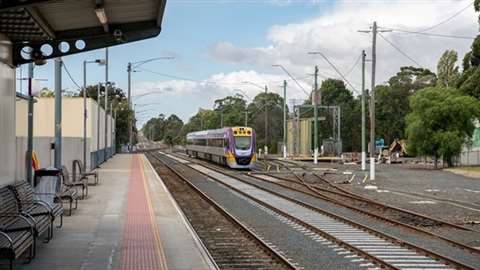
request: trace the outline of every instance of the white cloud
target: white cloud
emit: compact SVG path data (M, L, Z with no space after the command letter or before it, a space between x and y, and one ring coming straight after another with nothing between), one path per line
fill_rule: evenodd
M185 121L186 121L198 111L198 108L212 108L215 100L229 95L238 94L245 96L248 101L263 91L262 86L267 84L269 88L268 91L277 93L283 96L283 89L281 86L284 75L264 74L252 70L248 71L237 71L229 73L220 73L212 75L208 79L200 81L190 81L174 80L154 82L143 82L135 84L132 88L135 89L135 94L133 99L135 104L149 104L153 103L158 105L147 108L152 110L145 113L140 117L139 122L140 126L151 117L162 113L167 115L175 113ZM296 99L305 99L306 95L296 86L292 82L288 82L291 86L289 87L287 100ZM310 86L306 82L301 81L302 86L308 90ZM157 94L148 94L150 93L159 93ZM252 83L244 83L247 81Z
M312 71L315 64L319 65L321 73L327 76L338 77L328 64L319 56L308 55L308 51L321 51L325 54L344 72L348 70L360 54L362 49L367 50L367 57L370 57L371 34L358 33L358 30L367 30L374 20L378 21L380 26L400 29L419 30L427 28L447 18L471 2L450 0L444 1L407 1L394 0L390 1L342 1L317 18L294 24L272 26L265 37L271 44L263 47L240 48L227 41L223 41L216 44L211 48L211 54L214 58L234 64L250 64L260 67L265 68L277 63L282 64L298 76ZM454 49L458 51L460 58L469 50L472 40L456 39L449 39L408 34L392 33L383 33L384 36L422 65L435 71L437 61L442 52L447 49ZM398 71L400 66L415 65L378 36L378 82L382 82ZM468 36L475 36L478 31L477 19L472 7L471 7L450 21L436 28L432 32L444 34ZM360 80L360 64L357 68L348 78L356 83L357 88Z

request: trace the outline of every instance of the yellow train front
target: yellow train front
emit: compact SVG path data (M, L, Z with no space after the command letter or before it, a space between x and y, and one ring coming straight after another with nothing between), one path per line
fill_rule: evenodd
M256 140L255 131L249 127L228 127L222 129L198 131L187 134L187 140L186 151L187 155L204 159L227 166L231 168L242 169L253 169L256 159Z

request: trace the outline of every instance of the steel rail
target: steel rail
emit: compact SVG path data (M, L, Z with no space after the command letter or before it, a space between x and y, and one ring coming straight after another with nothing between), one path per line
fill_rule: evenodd
M362 214L373 217L380 220L400 226L405 227L418 233L423 233L447 242L452 245L478 255L480 255L480 250L462 243L456 241L423 229L398 221L367 211L361 208L350 205L341 201L325 195L320 193L313 188L307 183L295 183L303 186L307 188L312 192L310 193L305 191L301 189L289 186L285 184L271 181L264 179L253 174L249 174L249 176L261 181L276 185L291 190L298 192L342 206ZM282 180L280 178L270 175L268 176Z
M318 194L318 192L326 192L331 193L335 195L342 196L350 199L355 200L361 201L365 203L369 203L375 206L380 207L387 209L396 211L418 217L426 220L430 220L438 224L450 226L450 227L466 231L478 232L478 231L456 224L429 216L414 211L403 209L398 207L387 205L359 195L351 192L335 185L317 175L318 174L312 173L315 177L326 183L333 188L338 190L342 192L335 191L324 188L318 186L310 185L313 190L312 191ZM284 177L270 174L267 175L284 181L295 182L295 181ZM305 183L303 179L298 176L299 175L293 174L301 183Z
M234 175L227 174L223 171L201 164L201 165L216 172L232 178L241 182L297 204L313 211L327 216L356 228L370 233L400 246L404 246L431 257L462 269L475 269L475 268L430 250L425 249L409 242L387 234L345 218L331 212L318 208L307 203L302 202L266 188L249 182ZM220 180L195 169L196 168L188 167L193 170L194 170L210 179L214 180L223 185L264 206L291 220L300 224L334 242L368 258L379 264L393 269L397 269L396 267L362 250L348 244L303 221L296 218L248 194L232 186L227 184Z
M389 269L400 270L391 264L372 255L331 235L303 221L296 218L291 215L272 206L232 186L222 182L215 178L202 172L190 167L187 167L221 184L247 198L277 213L282 216L291 220L305 227L319 235L341 246L346 248L351 251L380 265ZM186 164L180 164L184 166Z
M273 254L283 263L290 269L299 269L290 262L287 258L270 247L266 242L261 239L252 231L220 205L212 199L206 194L198 188L192 183L176 169L171 166L164 161L154 153L150 153L150 155L165 166L186 183L198 194L206 201L210 204L220 213L243 230L250 237L255 241L264 249Z

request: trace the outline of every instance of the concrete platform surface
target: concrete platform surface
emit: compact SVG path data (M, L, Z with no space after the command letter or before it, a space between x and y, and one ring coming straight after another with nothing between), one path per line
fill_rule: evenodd
M130 269L214 269L214 265L173 199L148 161L143 155L129 155L125 154L113 157L98 170L100 181L99 185L89 187L89 198L79 201L79 207L71 217L65 217L63 229L55 229L54 238L50 243L39 243L37 247L37 257L28 265L20 258L15 265L16 270L51 270ZM0 270L8 269L7 261L1 260Z

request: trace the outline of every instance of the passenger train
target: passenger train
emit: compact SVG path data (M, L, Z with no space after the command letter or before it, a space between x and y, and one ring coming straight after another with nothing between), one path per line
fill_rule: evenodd
M186 151L187 155L208 160L236 169L253 169L256 160L256 156L255 152L256 148L256 143L255 132L252 128L246 127L229 127L221 129L199 131L187 134L187 140Z

